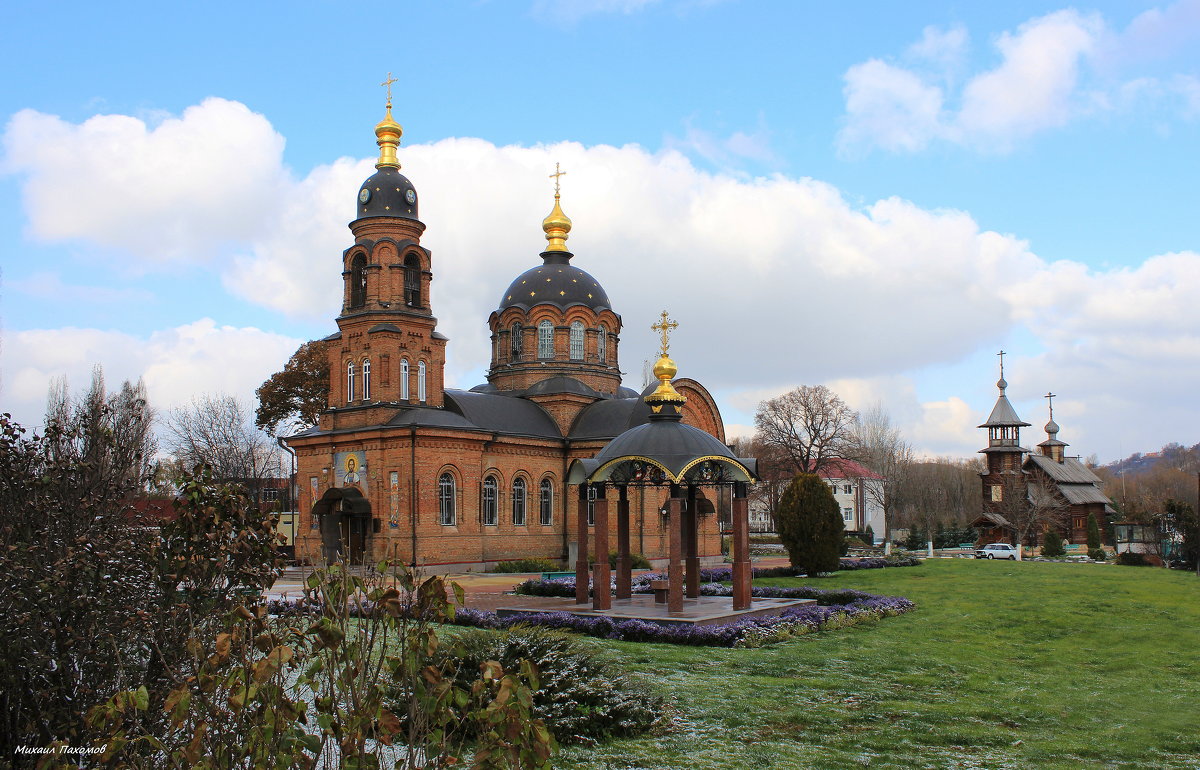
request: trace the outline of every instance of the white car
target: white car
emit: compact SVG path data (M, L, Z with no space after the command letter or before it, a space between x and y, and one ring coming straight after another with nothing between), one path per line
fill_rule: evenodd
M984 558L989 559L1006 559L1017 560L1017 548L1011 544L1005 543L990 543L975 551L975 558L980 559Z

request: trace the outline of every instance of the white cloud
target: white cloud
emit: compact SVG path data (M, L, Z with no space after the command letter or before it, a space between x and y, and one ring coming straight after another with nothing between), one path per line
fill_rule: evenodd
M1015 237L985 231L965 212L923 209L895 197L856 207L829 183L780 175L747 179L701 170L678 151L650 152L638 146L496 146L480 139L460 138L403 147L404 170L419 190L426 245L433 250L433 304L441 330L450 337L448 380L468 388L490 355L486 320L513 276L538 263L545 242L539 224L551 206L550 170L558 160L565 169L563 206L576 224L569 242L577 265L601 281L625 323L620 352L632 384L657 347L648 326L664 307L682 324L671 346L683 376L697 378L723 397L733 423L747 423L756 402L801 383L856 382L856 399L892 392L890 405L928 451L942 453L951 442L977 442L967 403L949 393L919 401L908 379L888 379L933 365L949 366L1021 329L1045 350L1023 367L1033 393L1050 387L1089 406L1078 431L1111 444L1116 429L1135 430L1141 448L1154 443L1152 429L1197 423L1200 413L1185 388L1200 375L1199 257L1190 253L1161 255L1135 268L1095 271L1070 261L1046 263ZM226 245L237 257L214 263L229 290L250 302L332 326L341 295L341 253L352 241L347 228L359 182L373 171L371 160L340 159L291 181L276 158L256 176L275 180L277 201L264 201L250 226L214 205L181 206L168 225ZM84 382L93 360L103 360L113 380L145 374L154 398L175 401L207 389L230 390L246 396L290 355L300 340L263 331L222 327L210 321L178 326L143 338L90 329L11 332L4 348L6 398L40 406L47 379L60 371ZM44 145L10 123L28 153L20 160L27 187L42 188L59 172L51 153L59 134L48 132ZM159 198L154 187L125 201L120 217L155 229ZM64 237L116 247L121 235L108 220L89 219ZM135 159L147 180L161 180L168 195L183 196L169 177L170 155ZM128 180L92 171L85 194L93 200L115 197ZM241 128L255 136L276 136L246 109L211 99L198 107L250 117ZM29 195L31 220L51 219L53 200ZM130 242L128 258L153 264L160 258ZM215 176L198 198L216 201L223 181ZM254 155L259 145L233 137L230 144ZM1116 405L1121 421L1095 411L1097 404ZM128 166L114 149L107 167ZM59 133L82 130L51 118ZM134 141L122 151L136 153L143 147ZM26 122L46 117L23 112Z
M284 140L263 117L239 103L211 97L175 118L166 118L152 128L138 118L121 115L98 115L77 126L34 110L22 110L12 117L4 133L4 155L0 170L25 176L23 198L32 236L46 241L78 240L135 255L146 266L180 262L207 262L221 255L229 243L250 237L280 197L286 178L281 162Z
M271 373L278 371L302 341L259 329L219 326L209 318L151 333L144 337L97 329L61 328L7 332L4 336L0 371L5 409L25 426L41 423L48 385L53 378L65 377L76 390L87 386L93 365L101 363L109 385L144 377L151 403L161 411L187 402L195 395L205 393L231 393L252 404L253 392Z
M968 77L959 89L956 84L967 47L967 32L962 27L924 29L922 39L908 48L901 64L874 58L849 67L844 75L845 117L838 138L840 152L857 156L875 147L892 152L918 152L934 142L948 142L988 152L1006 152L1023 139L1094 113L1130 108L1136 97L1162 102L1174 115L1195 116L1199 102L1194 76L1182 73L1164 78L1142 74L1123 81L1112 77L1116 69L1153 58L1166 56L1200 34L1200 0L1184 0L1163 11L1149 11L1136 18L1122 33L1112 33L1101 16L1065 8L1031 20L999 35L993 44L1001 59L996 66Z

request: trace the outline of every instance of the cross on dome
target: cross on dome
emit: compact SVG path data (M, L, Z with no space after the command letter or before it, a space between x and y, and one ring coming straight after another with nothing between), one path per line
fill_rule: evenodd
M659 323L651 324L651 329L660 333L661 337L661 356L668 356L669 344L669 336L670 332L678 327L678 323L672 319L669 319L668 313L665 309L661 314L661 319Z
M390 109L392 105L392 98L391 85L396 82L398 82L396 78L393 77L391 72L387 72L387 78L379 85L386 87L387 101L387 107Z
M559 177L568 173L560 170L560 165L557 161L555 165L556 171L548 177L555 179L555 194L557 198L560 193L560 183Z

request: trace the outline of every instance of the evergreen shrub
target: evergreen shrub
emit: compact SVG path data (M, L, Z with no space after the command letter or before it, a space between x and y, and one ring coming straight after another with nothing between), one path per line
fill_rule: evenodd
M837 571L844 542L844 527L837 502L829 488L818 475L802 473L795 477L784 492L776 512L776 519L781 540L788 552L792 566L803 571L810 576Z
M1055 558L1065 556L1065 548L1061 536L1054 527L1046 530L1043 536L1043 542L1041 554L1044 557Z

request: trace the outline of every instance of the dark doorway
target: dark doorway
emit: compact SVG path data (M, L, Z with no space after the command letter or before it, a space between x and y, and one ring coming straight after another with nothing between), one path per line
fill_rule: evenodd
M313 507L312 513L319 518L324 558L328 562L341 561L351 564L364 563L368 549L368 540L371 530L371 508L368 501L355 486L329 489Z

